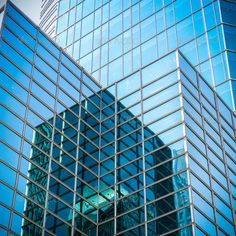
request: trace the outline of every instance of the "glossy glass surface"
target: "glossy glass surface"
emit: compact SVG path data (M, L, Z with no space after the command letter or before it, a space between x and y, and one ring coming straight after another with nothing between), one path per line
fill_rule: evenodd
M55 33L55 37L59 44L64 48L90 72L91 72L96 79L106 86L111 84L119 80L125 76L150 63L166 54L177 47L207 80L212 87L218 86L224 81L230 79L229 73L234 74L234 69L232 56L221 58L225 49L235 51L234 41L235 35L235 26L234 13L236 8L234 2L223 1L219 3L218 1L192 1L188 0L166 1L117 1L116 0L100 2L86 0L84 3L79 2L71 4L63 2L59 4L59 9L64 9L58 12L57 19L57 30ZM235 110L235 105L232 101L233 91L229 89L228 96L224 94L225 88L218 88L220 95L231 108ZM113 73L108 72L107 76L103 76L108 67ZM74 25L77 30L74 38L72 33ZM92 33L94 33L94 39L92 43ZM120 72L115 76L115 70ZM228 62L229 68L226 67Z
M181 35L177 31L177 37L184 41L191 40L184 48L187 52L196 42L191 39L193 29L190 23L195 19L189 16L193 9L206 15L213 12L218 7L213 3L205 1L203 11L197 3L191 8L188 0L184 1L186 8L182 13L183 5L179 2L163 1L165 5L152 1L133 1L130 9L127 1L112 1L105 3L101 19L107 26L101 31L108 36L103 38L105 54L110 52L113 60L109 66L104 58L110 83L115 82L111 87L103 88L88 74L39 30L30 24L21 25L19 19L24 16L12 16L16 22L7 17L3 29L4 35L0 52L1 113L0 124L0 189L5 195L0 196L0 211L3 215L0 220L0 229L8 229L14 235L136 235L192 235L195 223L199 232L205 232L211 235L223 233L234 234L232 201L235 196L235 139L233 115L224 103L179 52L175 51L158 60L151 62L156 56L168 52L169 44L156 50L166 37L165 27L173 27L176 22L181 33L183 26L188 27L190 35ZM99 43L92 40L94 27L98 27L100 4L86 1L77 4L73 0L60 2L59 13L68 15L68 27L73 27L75 14L79 21L83 17L81 22L84 60L91 65L89 48L99 50ZM143 53L143 58L130 66L127 64L127 76L118 81L123 75L120 69L124 62L120 55L125 51L130 60L134 55L130 51L135 44L137 56ZM23 40L22 53L14 42L19 28L14 31L15 24L32 38L33 47ZM133 12L132 21L135 31L122 23L124 18L123 10ZM214 32L207 36L215 38L214 26L218 19L209 19L208 29ZM123 44L122 27L130 31L126 36L133 43ZM166 17L160 28L154 19L158 16ZM160 31L156 39L155 33L147 30L151 25ZM211 48L211 55L218 53L219 47ZM128 75L134 67L140 70ZM140 64L152 62L140 69ZM95 22L90 27L85 28L91 21ZM158 12L152 11L154 5ZM29 64L30 74L26 71ZM176 14L172 19L169 14ZM24 62L20 65L19 58ZM65 11L68 6L72 9ZM147 32L145 36L140 32Z

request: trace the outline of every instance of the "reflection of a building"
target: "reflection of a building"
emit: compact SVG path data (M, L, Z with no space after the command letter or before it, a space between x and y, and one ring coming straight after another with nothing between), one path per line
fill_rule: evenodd
M101 105L97 96L92 96L88 99L82 99L81 105L76 105L64 111L57 115L54 130L46 122L36 127L43 135L38 132L35 133L33 143L47 154L51 155L52 159L38 151L33 146L31 159L40 169L32 164L29 170L29 177L70 205L76 207L74 212L49 194L49 196L41 195L40 191L29 183L28 187L27 196L38 202L46 202L46 207L55 214L63 217L69 223L73 223L76 228L89 235L113 235L115 224L118 231L122 231L130 228L145 221L143 204L144 200L143 191L137 191L144 188L143 175L137 175L143 171L142 152L143 144L142 139L149 139L148 148L154 151L145 159L149 166L158 166L146 173L149 181L154 182L176 173L183 163L177 160L167 161L182 152L182 150L172 150L167 146L157 150L165 144L147 127L142 131L142 121L136 117L118 101L117 105L122 112L116 115L117 123L124 123L116 128L117 141L112 144L107 153L101 148L103 141L110 142L105 137L114 137L115 130L113 122L102 122L102 118L115 114L115 108L111 104L109 115L102 113L106 110L98 109L94 104ZM171 195L162 201L157 201L152 204L152 208L148 208L147 215L152 219L185 205L189 198L180 192L175 195ZM169 178L165 183L158 182L151 187L152 198L157 199L169 194L182 187L185 180ZM117 153L115 158L116 178L110 179L111 183L99 178L100 167L99 160L99 155L111 155ZM158 220L149 232L150 235L157 235L166 231L166 226L173 223L173 228L181 227L186 221L186 216L174 212L172 221L165 217ZM43 221L44 213L42 209L32 208L28 200L25 207L25 215L36 222L39 220ZM47 215L46 228L55 233L55 229L65 224L56 218ZM103 91L103 102L107 107L116 100L109 92ZM27 236L30 231L30 224L23 223L23 234ZM111 220L115 214L119 216L128 211L137 208L134 212L117 218L116 222ZM133 231L133 235L144 235L143 229L139 227ZM76 200L69 189L74 190L76 185ZM50 179L41 168L51 172ZM55 141L53 145L47 140L53 137ZM70 234L72 228L68 228L65 234ZM124 180L132 177L132 183ZM111 130L105 133L103 137L102 130ZM122 166L131 161L132 165ZM119 138L126 135L125 139ZM79 143L79 149L75 146ZM116 187L112 186L116 181ZM100 137L98 132L102 133ZM74 176L71 172L76 173Z

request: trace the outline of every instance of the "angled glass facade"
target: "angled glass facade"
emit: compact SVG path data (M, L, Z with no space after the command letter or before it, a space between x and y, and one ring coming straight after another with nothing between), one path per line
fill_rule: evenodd
M178 235L183 236L198 235L235 235L235 199L236 150L235 139L236 117L227 105L178 49L168 53L107 87L102 87L79 65L50 39L12 4L9 1L5 8L0 41L0 197L0 235L88 235L93 236L128 235Z
M69 54L89 71L102 85L106 86L110 85L160 57L177 48L183 53L194 67L198 70L211 86L215 88L218 93L231 109L235 111L235 65L236 61L235 50L235 20L236 6L235 1L213 0L136 0L102 0L97 1L91 0L82 1L78 0L60 0L58 8L56 33L53 37Z

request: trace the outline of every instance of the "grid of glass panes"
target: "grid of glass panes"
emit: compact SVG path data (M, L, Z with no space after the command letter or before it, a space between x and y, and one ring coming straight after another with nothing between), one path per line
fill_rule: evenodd
M155 235L172 231L177 234L181 232L191 236L192 228L188 227L191 223L185 155L183 128L181 110L178 74L176 68L176 53L172 53L139 71L125 78L104 90L102 95L101 148L100 192L101 202L99 226L98 232L105 232L109 235L114 233L118 235L122 234ZM170 65L164 70L160 69L166 64ZM168 220L172 222L168 226L164 223Z
M0 76L1 90L0 103L1 117L0 148L1 152L0 163L0 184L1 188L0 205L1 217L0 221L1 235L5 235L8 229L15 234L41 235L44 229L46 234L60 234L64 232L68 234L80 234L79 230L83 230L82 235L89 233L82 229L86 224L90 226L90 234L96 233L97 211L98 173L100 118L100 87L40 31L14 8L10 3L3 23L0 53Z
M99 81L105 86L110 85L115 82L170 51L178 47L190 61L201 73L211 86L217 86L217 91L227 104L233 109L235 105L233 99L233 91L231 86L230 73L234 74L234 67L235 57L232 52L225 52L226 47L223 34L230 26L223 26L220 14L220 7L218 1L209 0L205 1L197 0L156 1L152 0L132 1L127 0L97 1L88 1L62 0L59 5L56 41L64 48ZM232 23L235 12L235 3L229 3L222 1L223 20ZM233 42L233 32L231 29L231 34L228 41ZM231 71L228 71L228 58ZM228 9L230 9L231 14L228 14Z
M236 146L233 119L235 119L227 106L216 95L206 82L202 78L185 60L181 55L180 58L180 63L182 90L184 101L184 118L186 125L186 134L188 142L187 147L189 156L188 161L191 172L191 183L193 187L192 192L193 203L195 207L194 212L195 221L197 225L196 232L197 235L207 234L214 235L235 235L234 222L235 209L233 208L235 195L233 190L235 187L235 173L236 161L235 157L236 151Z
M0 184L1 188L0 209L4 216L0 220L0 229L3 236L9 228L14 233L41 235L43 229L47 235L64 233L70 235L123 234L154 235L158 233L191 235L192 231L190 210L189 183L186 163L190 165L193 203L195 207L194 215L198 233L210 230L214 233L216 221L218 233L233 233L231 222L233 194L235 186L235 134L233 128L236 123L232 113L185 60L179 57L181 71L176 69L176 52L171 53L109 87L101 92L99 86L36 28L10 5L4 23L0 52L1 105L0 160ZM186 161L186 140L190 159ZM183 131L183 107L186 127ZM196 204L202 202L204 209ZM208 229L202 224L208 224ZM203 190L200 194L199 187ZM226 230L222 224L227 226Z

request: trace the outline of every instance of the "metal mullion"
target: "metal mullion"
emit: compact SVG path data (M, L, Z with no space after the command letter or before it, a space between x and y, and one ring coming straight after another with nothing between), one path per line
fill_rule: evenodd
M54 138L56 122L56 113L55 113L57 109L58 96L59 90L59 85L58 87L60 77L59 73L57 73L57 77L56 92L55 96L53 120L52 138L53 141L51 142L50 153L51 158L53 155ZM47 206L49 195L50 179L52 178L51 175L51 168L52 160L53 159L49 158L49 163L48 176L46 189L47 189L46 193L45 204L44 216L43 225L44 231L43 229L42 236L44 236L45 235L46 223L47 210ZM62 51L60 51L60 54L58 60L59 65L58 66L58 71L60 71L61 63L61 59ZM37 40L38 42L38 39Z

